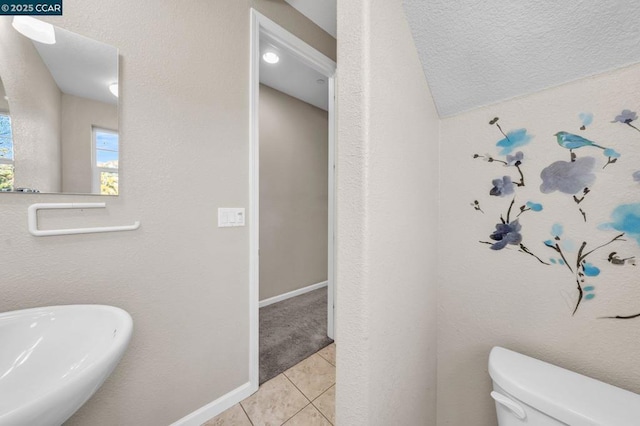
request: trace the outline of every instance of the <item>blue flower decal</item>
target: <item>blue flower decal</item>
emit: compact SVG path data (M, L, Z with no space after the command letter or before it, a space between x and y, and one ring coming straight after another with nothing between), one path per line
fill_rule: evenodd
M580 113L579 116L581 123L582 121L582 125L581 129L583 130L593 122L593 114L591 113Z
M514 184L509 176L504 176L503 178L499 178L492 181L493 187L490 191L490 195L495 196L503 196L508 195L514 193Z
M640 182L640 169L632 174L633 180L636 182Z
M614 158L618 158L622 155L614 150L615 149L608 148L603 151L603 154L608 157Z
M543 208L542 204L536 203L529 201L526 203L526 207L533 211L538 212L543 210Z
M633 204L627 204L621 205L615 208L611 215L612 221L599 227L605 230L610 229L614 229L625 233L636 240L640 246L640 203L635 203Z
M563 227L561 224L557 223L553 225L551 230L551 234L556 237L560 237L563 233Z
M498 241L489 247L494 250L502 250L507 244L518 245L522 242L522 235L520 234L521 226L517 219L510 223L499 223L495 225L496 229L490 236L491 240Z
M526 145L531 141L532 137L527 134L527 130L523 128L524 129L519 129L508 132L505 137L497 142L496 145L497 147L501 148L500 155L506 155L511 153L515 148Z
M585 275L591 277L598 276L600 273L600 269L590 263L585 263L583 266L583 270Z

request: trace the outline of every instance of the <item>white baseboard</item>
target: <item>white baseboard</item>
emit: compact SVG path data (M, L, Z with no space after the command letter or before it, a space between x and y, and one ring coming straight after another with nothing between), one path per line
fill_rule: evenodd
M327 286L329 281L324 281L319 283L313 284L306 287L276 296L263 300L259 302L259 308L261 308L284 300L301 295L305 293L313 291Z
M170 426L199 426L248 397L258 390L258 386L251 386L250 381L244 384L206 405L189 414L181 419L171 424Z

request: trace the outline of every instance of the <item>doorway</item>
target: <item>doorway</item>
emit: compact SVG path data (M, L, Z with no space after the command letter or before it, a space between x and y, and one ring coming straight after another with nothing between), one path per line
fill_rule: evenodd
M260 295L260 139L259 126L260 80L260 64L263 53L261 48L266 42L274 46L283 53L294 58L323 77L319 78L327 87L327 112L328 116L327 161L326 167L327 175L327 268L326 280L327 294L327 337L334 339L335 319L334 248L335 244L334 219L334 199L335 149L334 145L335 113L335 100L334 96L336 63L256 11L252 9L251 18L251 72L250 165L251 181L249 214L250 228L250 379L252 389L257 389L259 381L259 321Z

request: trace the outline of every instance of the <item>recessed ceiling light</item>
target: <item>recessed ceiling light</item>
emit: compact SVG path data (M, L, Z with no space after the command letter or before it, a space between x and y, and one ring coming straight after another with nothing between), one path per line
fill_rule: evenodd
M263 60L268 63L273 64L274 64L278 63L280 58L279 57L276 53L272 52L266 52L263 56Z
M117 82L109 85L109 89L112 94L117 97L118 97L118 84Z
M12 22L12 26L23 35L35 41L45 44L55 44L56 41L54 27L50 24L28 16L15 16Z

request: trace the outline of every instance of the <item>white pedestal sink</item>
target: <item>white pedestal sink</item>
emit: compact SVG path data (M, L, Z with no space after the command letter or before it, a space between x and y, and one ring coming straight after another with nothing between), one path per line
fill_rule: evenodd
M0 426L57 426L63 423L89 399L111 373L120 360L129 343L132 332L132 319L126 311L115 307L98 305L69 305L38 308L8 312L0 314Z

